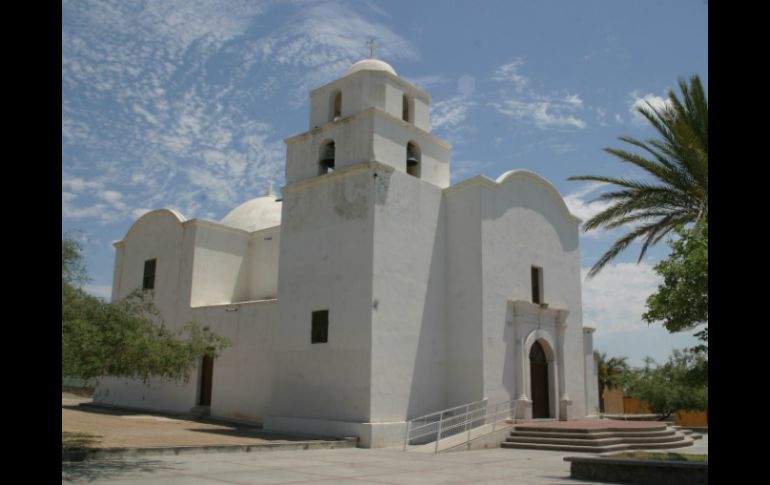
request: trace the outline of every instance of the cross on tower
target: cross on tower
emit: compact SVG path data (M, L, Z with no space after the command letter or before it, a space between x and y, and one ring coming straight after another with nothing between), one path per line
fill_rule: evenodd
M372 39L366 43L369 46L370 50L370 59L372 59L376 58L374 52L376 47L376 43L374 39Z

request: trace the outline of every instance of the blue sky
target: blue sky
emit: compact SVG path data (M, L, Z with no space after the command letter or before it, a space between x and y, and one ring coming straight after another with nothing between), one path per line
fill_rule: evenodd
M704 0L654 1L326 1L159 0L155 1L63 0L62 15L62 230L80 230L91 281L86 289L98 296L109 296L114 260L113 241L121 240L135 219L148 210L164 207L178 209L185 217L219 220L238 204L265 193L271 179L277 188L284 184L284 139L307 130L309 90L340 77L352 63L368 56L367 39L377 39L377 57L391 64L401 76L432 94L431 132L452 143L452 183L480 174L493 178L512 168L525 168L543 175L557 187L574 213L585 220L601 208L589 202L603 190L596 184L566 181L568 176L588 174L641 177L640 173L601 150L605 147L623 147L617 136L651 138L654 134L633 109L645 100L659 107L679 79L697 73L708 89L708 5ZM673 349L693 345L691 334L670 335L658 325L641 323L645 299L659 284L652 267L669 252L661 243L637 266L638 246L634 246L592 280L583 280L584 324L596 327L595 346L610 355L624 355L637 366L647 354L662 362ZM581 263L586 271L622 231L581 234Z

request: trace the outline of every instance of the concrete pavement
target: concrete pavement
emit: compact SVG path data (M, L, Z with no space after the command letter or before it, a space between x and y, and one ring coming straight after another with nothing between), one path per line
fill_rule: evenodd
M481 485L530 484L571 485L600 483L569 479L570 464L562 459L571 453L546 451L494 449L437 454L407 453L390 449L363 449L354 448L334 450L280 451L251 453L218 453L178 456L142 457L62 463L62 484L129 484L148 485L157 484L180 485L248 484L273 485L281 484L346 485L476 484ZM695 446L675 451L687 453L707 453L708 439L706 434Z

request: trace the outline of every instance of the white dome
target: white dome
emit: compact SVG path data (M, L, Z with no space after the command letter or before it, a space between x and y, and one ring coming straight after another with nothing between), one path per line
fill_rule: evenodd
M235 208L221 220L221 224L251 232L279 225L281 221L281 209L282 203L276 200L275 195L266 195L266 196L255 198L248 201Z
M385 71L390 73L394 75L397 75L395 70L388 64L380 60L376 59L364 59L353 64L348 70L345 74L345 76L352 74L356 72L367 70L372 71Z

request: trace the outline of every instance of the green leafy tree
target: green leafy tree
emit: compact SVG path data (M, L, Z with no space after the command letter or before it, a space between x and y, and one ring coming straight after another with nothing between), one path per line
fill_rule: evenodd
M649 181L591 175L571 177L567 180L596 181L614 185L619 189L604 193L594 200L611 204L586 222L584 232L600 228L611 229L632 224L630 232L620 238L597 261L587 275L592 277L636 239L643 240L638 262L642 259L650 245L654 244L675 228L684 225L708 220L708 102L698 75L690 77L690 83L680 79L681 99L670 91L668 98L670 105L657 109L648 104L637 109L656 130L660 138L642 142L630 137L619 137L620 140L646 152L645 156L614 148L605 148L605 151L625 162L641 168L652 177Z
M653 413L657 414L660 420L664 420L674 413L681 410L708 411L708 381L707 362L702 354L689 350L680 351L675 349L666 364L658 365L650 358L645 359L645 364L644 368L632 371L626 384L628 393L644 402Z
M106 376L114 376L139 379L147 384L152 376L174 380L188 380L191 372L202 355L216 355L230 344L229 340L191 322L176 332L167 329L160 313L141 290L137 290L124 299L114 303L105 302L84 292L80 287L87 279L80 246L68 233L62 240L62 378L96 379Z
M611 390L622 387L627 373L629 369L627 362L627 357L613 357L608 359L606 353L601 353L595 350L594 356L597 363L600 406L600 413L605 411L603 394L605 389Z
M660 321L669 332L677 332L691 329L705 324L706 328L695 334L704 344L694 348L699 351L707 351L708 331L708 224L704 222L689 229L679 228L675 230L680 238L668 241L672 251L669 257L656 265L655 270L663 279L656 292L647 299L647 312L641 317L649 323Z

